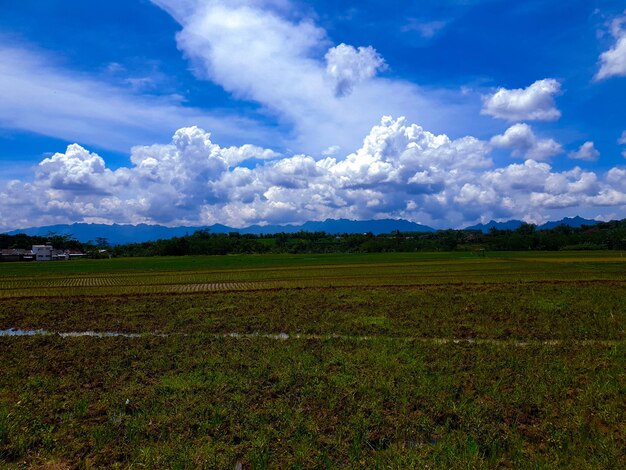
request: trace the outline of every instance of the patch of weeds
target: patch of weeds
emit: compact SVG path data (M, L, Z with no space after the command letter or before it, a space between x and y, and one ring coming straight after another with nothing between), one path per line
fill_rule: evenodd
M0 449L4 448L8 442L10 431L10 418L9 407L5 405L1 405L0 408Z
M76 400L74 404L74 416L79 419L83 418L87 415L89 403L87 399L85 398L81 398L77 400Z

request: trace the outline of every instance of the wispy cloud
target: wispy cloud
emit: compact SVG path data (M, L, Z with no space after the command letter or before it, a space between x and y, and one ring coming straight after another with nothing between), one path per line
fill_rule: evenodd
M125 87L117 86L98 78L64 68L59 65L42 51L35 51L31 48L0 46L0 126L32 132L63 139L120 151L128 151L132 145L160 140L182 126L197 124L211 129L216 134L227 140L236 141L243 139L250 141L259 141L261 137L266 138L269 132L256 122L214 110L207 112L199 109L182 106L178 96L151 96L138 93L137 83Z
M612 20L610 24L610 31L615 41L614 45L608 50L602 53L599 60L600 64L600 68L595 77L596 81L602 80L616 76L626 76L626 10L623 15Z
M427 21L416 18L410 18L407 22L401 29L402 32L417 32L423 39L430 39L434 37L448 25L448 21L440 20L435 20Z

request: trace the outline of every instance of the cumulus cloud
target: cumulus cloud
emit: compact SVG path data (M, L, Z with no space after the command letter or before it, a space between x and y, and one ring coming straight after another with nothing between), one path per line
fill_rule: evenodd
M532 120L550 121L559 119L561 115L555 104L554 96L561 92L561 83L554 79L543 79L535 82L525 89L511 89L499 88L494 94L484 97L483 109L480 113L509 121Z
M402 118L384 117L366 136L357 150L341 158L334 156L317 158L304 154L285 156L275 154L272 150L251 146L223 147L214 142L209 133L197 127L179 128L169 143L132 147L130 167L111 170L100 156L76 144L43 160L36 168L32 181L11 181L0 190L0 229L79 221L130 223L159 223L169 225L222 223L240 227L256 223L284 223L342 217L355 219L404 218L439 227L462 226L480 219L524 218L535 221L546 218L556 211L576 211L607 207L615 214L626 209L626 169L616 166L603 175L577 168L556 172L549 164L532 159L496 168L490 155L493 144L470 136L452 140L447 135L432 133Z
M614 19L611 23L611 34L615 40L615 44L608 50L602 53L599 60L600 64L600 68L595 76L595 80L601 80L616 76L626 76L626 13L624 15Z
M512 150L512 155L516 157L521 157L536 160L545 160L553 156L560 154L563 150L561 145L553 139L541 139L536 136L530 126L524 123L518 123L507 129L504 134L495 136L491 140L491 145L496 148L503 148Z
M595 147L593 142L589 141L583 143L577 151L571 152L567 155L571 158L574 159L590 161L594 161L598 159L600 155L600 153Z
M59 190L86 191L84 192L106 193L106 180L111 172L105 168L105 161L95 153L91 153L76 143L68 146L65 153L56 153L51 157L40 162L36 170L37 178L41 180L46 180L52 189Z
M330 49L325 55L326 63L326 72L333 82L336 96L345 96L351 93L355 85L366 80L371 78L376 75L377 71L384 69L385 63L382 57L371 47L359 47L358 49L343 43Z

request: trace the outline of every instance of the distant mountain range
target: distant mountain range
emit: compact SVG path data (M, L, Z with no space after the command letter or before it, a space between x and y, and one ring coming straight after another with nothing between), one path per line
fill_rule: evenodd
M550 221L538 226L537 230L546 230L554 228L560 225L564 225L576 228L578 228L584 225L594 225L598 223L598 221L584 218L577 216L572 218L566 218L556 221ZM479 224L467 227L466 230L479 230L487 234L493 227L500 230L515 230L521 226L524 222L519 220L511 220L503 222L495 222L493 220L485 224Z
M515 230L525 222L518 220L511 220L503 222L497 222L493 220L485 224L478 224L466 227L465 230L478 230L487 233L493 228L500 230Z
M219 224L208 226L190 226L168 227L160 225L128 225L112 224L114 225L80 223L55 225L15 230L7 233L11 235L22 233L33 236L45 236L51 233L59 235L71 235L82 242L94 241L98 237L106 238L113 245L164 239L191 234L198 230L207 229L212 233L223 233L236 232L244 234L258 234L291 233L300 231L315 232L323 231L330 234L349 233L365 233L382 234L398 230L402 232L436 232L435 228L400 219L389 219L358 221L343 219L328 219L323 221L310 221L300 225L255 225L239 229ZM520 219L503 222L490 221L490 223L474 225L466 228L468 230L479 230L487 233L491 228L515 230L523 223ZM561 225L577 227L599 223L594 220L577 217L544 223L537 229L549 229Z
M330 234L347 233L364 233L371 232L375 234L389 233L396 230L407 232L435 232L434 228L404 220L384 219L378 220L358 221L343 219L328 219L324 221L310 221L300 225L255 225L239 229L219 224L208 226L190 226L168 227L160 225L149 225L145 224L133 225L76 223L71 225L63 224L15 230L7 233L11 235L22 233L33 236L45 236L51 233L59 235L72 235L81 242L93 241L98 237L106 238L113 245L164 239L191 234L198 230L207 229L212 233L223 233L236 232L244 234L258 234L291 233L302 231L312 232L323 231Z
M554 228L560 225L564 225L569 226L574 228L578 228L584 225L591 226L599 223L599 221L589 219L585 219L581 217L577 216L573 218L565 218L559 221L551 221L546 223L539 226L538 229L545 230Z

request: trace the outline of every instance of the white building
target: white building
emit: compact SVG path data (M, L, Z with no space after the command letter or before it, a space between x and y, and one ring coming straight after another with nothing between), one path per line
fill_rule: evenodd
M32 251L36 261L51 261L52 257L53 247L50 245L32 245Z

